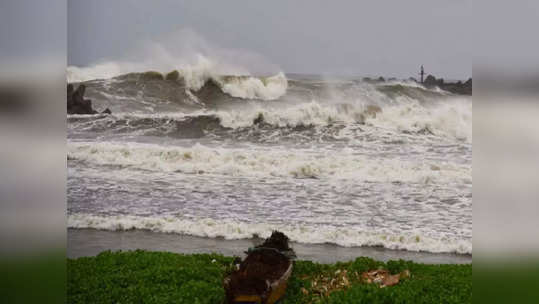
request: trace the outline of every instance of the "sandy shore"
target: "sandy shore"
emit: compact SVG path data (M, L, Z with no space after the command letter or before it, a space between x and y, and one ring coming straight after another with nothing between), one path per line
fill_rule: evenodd
M142 249L156 251L166 251L178 253L218 253L228 256L236 255L241 256L246 249L261 241L256 239L244 240L227 240L220 238L206 238L183 235L158 233L140 230L124 231L106 231L90 229L68 229L67 237L68 237L67 255L70 259L85 256L93 256L105 250L129 250ZM356 247L350 248L327 244L311 244L291 243L300 260L310 260L323 263L333 263L339 261L350 261L359 256L365 256L381 261L404 259L420 263L439 264L472 263L472 255L446 254L438 254L422 252L412 252L400 250L391 250L375 247Z

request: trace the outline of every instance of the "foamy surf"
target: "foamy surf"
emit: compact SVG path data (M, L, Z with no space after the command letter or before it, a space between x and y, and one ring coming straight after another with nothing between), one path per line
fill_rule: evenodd
M396 137L404 133L414 133L434 136L450 140L455 140L468 143L472 142L472 102L465 98L454 98L450 100L431 104L423 104L415 100L407 98L401 98L397 104L373 105L361 101L345 103L325 103L314 101L283 107L263 104L246 104L235 110L200 110L189 113L164 112L160 113L116 113L108 117L99 116L103 119L88 122L90 129L92 124L99 125L107 123L112 127L118 127L120 123L130 124L130 127L136 126L138 122L150 119L154 120L153 128L157 129L167 124L189 120L198 127L210 133L210 129L206 128L205 123L211 117L215 119L221 127L233 129L247 128L262 124L278 128L289 127L327 127L361 125L377 129L384 132L394 132ZM82 118L86 116L71 115L67 118ZM190 127L182 123L184 129Z
M471 166L451 163L406 161L401 159L378 158L370 156L358 155L351 149L344 149L340 151L315 151L303 149L294 150L246 149L234 149L204 146L199 144L189 147L180 147L133 143L100 143L70 142L68 146L68 159L82 161L98 165L112 165L135 169L193 174L210 174L230 176L341 179L353 179L359 181L388 182L439 183L438 182L471 184Z
M434 104L423 105L416 100L404 98L398 103L393 105L375 105L379 110L373 111L370 104L360 101L349 103L324 103L313 101L292 106L282 109L257 106L236 111L224 111L209 113L219 117L223 126L233 128L244 127L252 125L254 120L261 115L266 123L282 127L287 126L310 125L325 126L338 123L349 124L359 123L400 132L417 132L426 131L434 135L472 142L472 105L470 101L465 99L454 99Z
M160 80L164 82L168 80L181 81L185 86L185 90L192 94L195 93L211 83L216 84L222 92L236 98L246 99L275 100L286 94L288 84L287 79L284 73L280 72L272 76L264 77L251 76L248 72L244 71L228 74L224 74L208 59L202 57L196 65L189 65L169 70L153 71L146 72L142 67L135 64L124 64L112 62L100 64L88 67L67 66L67 82L72 83L87 82L95 80L109 80L111 84L115 82L121 82L122 78L127 78L131 81L135 80L139 82L158 81ZM166 74L172 71L178 72L178 79L165 79Z
M156 232L186 234L210 238L243 239L268 235L272 229L279 229L291 236L294 241L306 243L330 243L342 246L378 246L390 249L471 254L471 187L472 97L455 95L409 81L367 82L360 80L311 78L280 74L268 77L254 77L244 73L220 73L210 65L178 71L178 79L155 73L121 74L105 80L85 81L87 95L97 108L110 107L112 115L68 115L68 202L70 227L112 230L142 229Z
M145 217L128 215L118 216L101 216L85 214L69 214L68 219L68 228L88 228L115 231L121 231L135 229L146 230L163 233L173 233L212 238L221 237L228 239L247 239L257 236L265 238L269 236L274 229L284 232L293 241L302 243L313 244L329 243L347 247L368 246L376 246L396 250L421 251L436 253L449 253L472 254L472 245L471 240L459 240L448 237L438 238L433 238L418 232L397 234L384 232L365 231L352 227L338 227L323 225L291 225L260 223L249 223L230 220L198 219L184 219L172 217Z

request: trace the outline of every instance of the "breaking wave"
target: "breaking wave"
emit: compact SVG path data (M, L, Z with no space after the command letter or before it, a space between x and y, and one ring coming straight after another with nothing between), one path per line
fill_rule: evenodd
M234 97L246 99L252 99L273 100L285 95L287 88L287 80L284 74L282 72L274 76L263 78L259 78L248 76L233 76L215 77L216 81L220 84L221 89L226 93Z
M111 62L88 67L67 67L67 82L86 85L85 96L99 112L108 107L113 114L67 115L68 211L68 227L114 230L143 229L157 232L237 239L268 236L274 228L284 232L294 241L305 243L330 243L342 246L379 246L390 249L471 254L472 122L472 96L452 94L435 87L426 87L414 81L392 79L387 81L348 77L328 77L321 75L285 74L276 66L268 66L262 58L239 51L217 49L200 40L191 48L192 36L181 34L170 43L151 45L146 53L123 57L126 61Z
M180 86L185 90L195 94L205 88L214 86L224 93L232 97L244 99L275 100L282 96L286 93L288 84L286 76L281 72L275 75L267 77L258 77L247 75L224 75L218 74L210 69L183 69L173 71L166 75L156 71L152 71L136 73L119 74L119 68L115 68L114 64L108 64L90 68L82 68L71 66L67 68L67 79L69 83L88 82L95 82L98 80L111 80L106 83L110 86L118 86L125 87L126 83L135 86L144 86L148 84L175 84Z
M309 125L324 126L339 124L361 124L401 132L419 133L424 132L435 135L472 142L472 104L466 100L456 100L430 105L425 105L413 99L407 99L394 104L384 106L372 105L367 105L361 102L357 103L335 103L325 104L314 101L284 108L270 108L262 106L236 111L222 111L214 114L219 118L223 126L233 128L251 126L257 118L262 118L265 123L279 127L292 126L305 126Z
M451 163L405 161L397 159L375 158L355 154L353 149L345 148L340 151L318 152L305 149L286 150L256 149L234 149L204 146L199 144L189 147L164 146L151 144L127 143L93 143L73 142L68 144L68 159L88 162L98 165L110 165L136 169L193 174L212 174L230 176L304 178L337 179L352 179L360 181L430 183L437 182L454 183L471 183L471 166Z
M454 239L449 237L439 239L430 237L419 232L415 233L392 234L383 231L375 232L364 231L350 227L339 227L319 225L315 226L256 223L248 223L231 220L199 219L183 219L172 217L145 217L129 215L113 216L101 216L85 214L69 214L68 219L68 228L87 228L116 231L139 229L165 233L174 233L213 238L220 237L227 239L246 239L258 236L266 238L276 229L286 234L292 241L310 244L329 243L347 247L364 246L380 246L388 249L442 253L472 254L472 244L471 240Z
M468 100L453 99L449 101L426 105L412 99L403 99L399 103L386 105L382 107L363 103L332 103L326 104L314 101L284 107L259 104L244 105L240 108L231 110L200 110L188 114L180 113L164 113L148 114L122 113L106 116L97 116L93 117L72 115L68 117L68 121L73 124L72 128L80 128L86 131L103 131L128 132L140 130L146 130L148 134L163 135L175 137L202 137L217 130L235 130L256 127L260 129L264 128L327 127L340 127L348 125L363 125L397 133L410 133L431 135L464 141L472 143L472 104ZM337 137L343 135L339 133Z

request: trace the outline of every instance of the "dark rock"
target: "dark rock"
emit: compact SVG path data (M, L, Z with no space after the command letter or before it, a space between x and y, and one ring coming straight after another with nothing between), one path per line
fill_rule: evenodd
M100 113L104 114L112 114L111 110L108 108L107 108L102 112Z
M363 76L362 81L365 82L369 83L374 84L386 81L384 77L381 76L377 78L364 77Z
M441 89L454 94L467 95L472 95L472 80L471 78L464 82L460 81L452 83L445 82L443 78L436 79L433 75L428 75L423 84L427 88L439 87Z
M68 84L67 87L67 97L68 101L70 100L74 92L74 88L73 84Z
M427 87L433 87L437 85L438 83L436 79L433 75L428 75L424 81L423 84L424 85Z
M72 84L67 84L67 114L98 114L98 112L92 108L92 101L88 99L84 99L84 94L86 88L84 84L80 84L78 88L75 91ZM102 113L111 114L110 108L109 110L108 108Z

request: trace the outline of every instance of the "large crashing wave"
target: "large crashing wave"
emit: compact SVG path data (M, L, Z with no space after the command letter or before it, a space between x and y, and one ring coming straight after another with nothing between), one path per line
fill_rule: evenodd
M178 74L178 78L166 79L164 75L158 72L151 71L147 72L122 74L118 75L119 71L112 65L106 65L93 68L82 68L71 66L67 67L67 80L69 83L86 82L101 79L113 79L115 83L126 81L143 83L160 82L174 82L183 86L192 93L196 94L207 86L215 86L224 93L236 98L247 99L272 100L277 99L285 94L287 90L288 84L286 76L281 72L275 75L267 77L258 77L247 75L220 75L208 69L189 69L177 70Z
M154 134L181 137L180 133L193 129L200 130L195 133L201 136L216 129L216 123L225 129L235 129L268 126L279 128L310 127L360 124L394 132L432 135L472 143L472 105L470 97L453 95L437 88L428 89L414 82L404 81L391 81L372 84L359 81L336 81L296 79L289 80L282 72L270 77L260 77L217 74L211 67L179 69L175 77L169 77L158 72L132 73L113 76L121 71L112 65L87 68L68 67L68 80L73 81L86 80L88 98L92 99L95 104L110 108L115 115L85 126L92 129L108 126L126 131L139 130L133 127L146 128ZM98 75L115 77L104 80L91 80ZM190 128L189 122L195 126ZM155 133L150 129L155 127Z
M415 100L407 99L395 104L382 106L368 105L361 103L347 103L325 104L313 101L288 107L284 110L279 108L257 107L235 111L220 111L213 114L220 119L222 126L233 128L251 126L257 117L263 118L265 123L279 127L302 126L312 125L317 126L325 126L339 124L362 124L398 132L423 133L472 142L472 106L469 101L457 99L431 105L423 105Z
M284 74L281 72L274 76L263 78L259 78L248 76L239 77L235 76L216 77L217 82L220 84L222 90L232 96L247 99L252 99L273 100L285 95L287 88L287 80Z
M397 136L402 133L431 135L469 143L472 143L472 105L470 100L455 98L448 101L425 105L412 99L403 100L399 103L386 105L382 107L360 103L347 103L325 104L314 101L288 106L280 106L270 107L258 104L252 105L243 105L240 109L228 110L199 110L188 114L180 113L170 113L140 114L128 113L103 116L98 119L88 117L71 115L68 120L73 128L88 131L102 132L106 131L123 133L133 131L148 132L147 134L161 135L175 137L201 137L221 131L252 132L253 127L260 131L271 129L282 129L296 128L295 131L315 128L321 131L340 131L332 137L339 139L345 136L343 127L355 125L376 128L385 132L392 132Z

